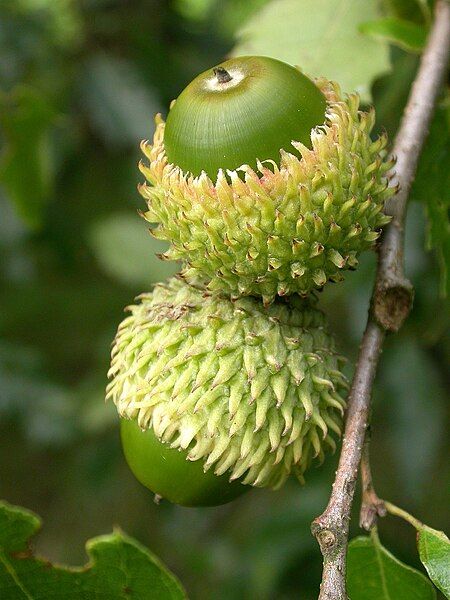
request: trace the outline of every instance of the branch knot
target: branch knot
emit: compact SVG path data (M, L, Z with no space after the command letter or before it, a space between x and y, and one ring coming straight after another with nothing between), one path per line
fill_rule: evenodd
M315 536L319 544L322 554L327 561L333 559L340 550L343 545L345 546L346 532L346 527L339 527L329 522L320 521L320 517L312 522L311 527L312 534Z
M319 532L317 535L318 540L323 552L326 553L331 551L336 544L337 540L335 534L330 530L326 529Z
M412 307L414 295L414 290L410 281L406 278L402 276L400 277L390 277L382 279L376 284L372 302L372 307L374 318L385 331L396 332L400 329L409 314Z

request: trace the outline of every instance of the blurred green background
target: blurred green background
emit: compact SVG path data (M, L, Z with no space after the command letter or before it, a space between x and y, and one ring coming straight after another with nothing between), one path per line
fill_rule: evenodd
M39 553L59 562L83 564L85 539L109 531L115 523L149 547L177 574L193 599L315 599L321 574L321 557L308 524L325 506L336 464L336 456L308 474L304 489L292 481L279 493L258 490L225 507L206 509L189 509L153 503L151 494L132 477L121 454L115 409L103 402L110 345L125 306L150 285L176 271L176 267L154 257L163 248L150 237L136 210L144 205L135 189L141 178L137 168L140 139L152 137L154 112L163 112L194 75L220 61L234 48L237 29L256 16L268 0L82 0L1 0L0 13L0 497L32 509L44 518L44 528L36 543ZM380 495L402 506L433 527L445 529L450 478L446 467L448 452L446 397L449 385L450 338L448 334L449 306L442 296L439 267L445 255L425 251L436 223L427 226L425 213L448 179L448 155L442 154L449 122L448 105L438 111L415 188L407 222L407 271L416 289L414 312L399 335L387 339L376 386L372 446L374 478ZM344 284L329 286L321 295L322 307L328 314L341 352L349 357L349 376L365 322L376 257L366 253L357 272L349 273ZM394 135L419 57L396 46L386 46L391 72L374 76L371 87L380 127ZM389 517L380 524L381 541L403 561L418 567L413 529ZM356 499L352 534L358 534ZM276 29L272 38L283 37Z

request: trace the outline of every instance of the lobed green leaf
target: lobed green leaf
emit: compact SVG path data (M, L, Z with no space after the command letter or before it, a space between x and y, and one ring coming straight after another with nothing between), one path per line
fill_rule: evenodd
M20 600L24 599L47 600L54 598L60 600L126 600L181 600L187 597L177 579L160 562L155 556L137 542L117 529L111 534L98 537L87 542L86 547L89 561L84 567L67 567L54 565L42 558L34 556L30 547L30 538L37 533L41 524L40 519L33 513L22 508L13 506L5 502L0 502L0 596L6 600Z
M273 0L260 11L254 14L238 33L238 42L233 52L233 56L253 54L267 55L301 67L306 74L317 77L324 76L338 82L346 92L358 91L365 102L371 99L370 87L374 79L390 69L388 45L385 41L377 41L365 38L358 29L361 23L379 17L377 1L371 0L340 0L332 3L327 0Z

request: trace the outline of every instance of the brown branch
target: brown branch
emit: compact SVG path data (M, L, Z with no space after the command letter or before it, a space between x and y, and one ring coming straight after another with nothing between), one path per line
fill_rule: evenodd
M368 419L373 382L386 331L397 331L407 316L411 307L413 294L412 286L404 274L404 225L408 196L416 169L419 156L427 134L437 96L445 74L450 46L450 4L445 0L437 0L434 21L429 37L394 144L393 153L397 158L394 184L400 189L385 211L394 218L385 231L379 249L379 262L368 321L363 337L353 380L349 395L346 422L338 468L327 508L312 524L312 531L319 543L324 560L323 575L319 600L347 600L346 585L346 559L350 513Z

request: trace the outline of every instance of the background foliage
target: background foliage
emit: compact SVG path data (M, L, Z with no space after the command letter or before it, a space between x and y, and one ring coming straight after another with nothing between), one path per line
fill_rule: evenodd
M110 343L125 306L152 283L174 272L175 267L154 257L162 249L148 234L135 209L144 206L136 191L140 139L152 137L154 112L166 113L168 104L197 73L218 62L238 44L235 53L258 52L300 63L308 74L333 76L348 90L356 88L377 107L378 126L394 136L429 24L429 5L423 0L387 0L382 4L365 0L340 1L330 15L330 2L306 0L175 0L2 0L0 10L0 497L39 512L46 524L37 542L38 551L59 562L85 563L84 540L109 530L115 522L157 554L182 580L192 598L315 599L321 572L320 554L308 526L326 502L336 460L332 458L319 470L312 470L303 489L292 481L276 494L258 490L226 506L207 510L153 505L151 495L134 480L121 455L114 409L103 402ZM445 528L448 484L445 398L450 354L448 302L445 298L445 260L450 258L447 212L450 201L448 134L450 125L449 102L444 98L436 115L414 188L407 229L407 272L416 287L415 309L400 334L387 340L376 387L373 420L373 469L379 493L409 510L436 529ZM328 286L321 298L343 353L353 361L364 325L376 258L368 253L343 285ZM379 526L384 545L403 561L420 568L411 528L391 518Z

